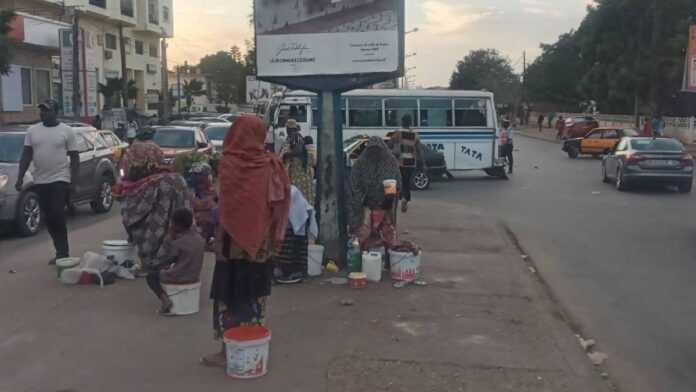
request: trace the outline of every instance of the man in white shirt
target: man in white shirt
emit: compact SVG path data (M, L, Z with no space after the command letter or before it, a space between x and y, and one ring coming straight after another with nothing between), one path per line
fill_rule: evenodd
M20 162L18 179L15 187L20 193L24 187L24 177L32 162L35 166L32 174L36 192L39 197L39 204L46 222L46 226L52 238L56 252L56 259L50 260L49 265L57 259L70 257L66 218L66 200L69 194L72 180L78 178L80 161L75 132L68 126L57 121L58 105L55 100L49 100L39 105L41 122L29 128L26 134L24 148Z

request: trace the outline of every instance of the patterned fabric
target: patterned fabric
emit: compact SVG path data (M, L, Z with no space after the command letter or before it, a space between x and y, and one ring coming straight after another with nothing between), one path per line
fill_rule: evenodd
M310 150L305 145L301 137L296 145L301 146L295 148L302 148L303 157L289 156L292 152L293 147L290 143L286 143L281 147L280 156L283 161L289 176L291 184L295 186L301 191L303 195L310 203L314 203L315 197L315 188L313 183L314 177L314 167L316 163L316 155L314 148L310 154Z
M385 195L383 181L388 180L397 180L397 188L401 190L402 180L398 162L381 138L372 136L369 140L365 149L352 168L352 176L351 225L357 229L363 222L364 208L375 209L386 208L389 201Z
M163 153L159 146L151 142L145 141L135 141L126 151L122 163L126 179L132 182L136 182L146 177L157 173L163 165L164 159Z
M420 142L418 133L408 130L398 130L393 133L390 140L393 149L392 151L399 161L401 167L416 168L419 157L419 153L418 146Z
M303 266L302 270L306 269L308 258L308 239L307 235L296 235L291 225L288 225L288 229L281 250L278 255L274 257L274 262L281 264L295 264L299 266Z
M170 219L174 211L181 208L190 208L190 201L185 180L179 174L159 174L147 178L140 186L129 191L123 201L121 212L124 226L137 247L139 256L145 269L151 270L157 268L157 257L168 232Z
M395 210L393 208L388 210L377 209L371 210L365 208L363 224L358 232L358 238L361 245L361 249L366 250L383 246L387 249L391 249L398 243L397 232L395 222Z

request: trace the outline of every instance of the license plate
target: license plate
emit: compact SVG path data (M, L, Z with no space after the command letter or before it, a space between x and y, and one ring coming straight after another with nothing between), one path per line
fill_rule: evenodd
M646 160L643 164L643 166L650 167L675 167L679 166L679 161L677 160L657 160L654 159L650 160Z

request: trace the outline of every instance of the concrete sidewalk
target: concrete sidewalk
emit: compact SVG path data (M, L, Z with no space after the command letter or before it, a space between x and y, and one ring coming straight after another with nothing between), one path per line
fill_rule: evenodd
M65 287L56 282L55 271L34 255L51 249L46 242L2 256L3 269L16 268L17 274L0 273L0 308L3 312L0 331L0 392L59 391L82 392L160 391L173 392L246 390L250 391L344 392L399 391L427 392L478 391L571 391L575 392L608 391L597 370L593 368L558 310L524 260L503 227L498 223L462 205L415 200L410 213L401 220L402 237L416 241L424 248L424 275L430 286L394 289L388 281L357 291L319 279L300 285L273 289L269 323L273 333L270 373L262 380L238 381L226 378L222 370L202 368L197 363L199 357L218 348L211 338L211 304L203 297L201 314L184 318L162 318L155 314L157 303L142 281L120 282L104 289L88 286ZM81 251L98 248L98 240L120 235L117 215L110 219L72 233ZM208 261L204 273L205 294L208 290L212 263ZM355 306L340 306L343 299L355 300Z
M556 143L560 143L560 141L556 136L558 130L544 127L540 133L537 127L525 126L520 126L519 128L515 128L515 132L519 135L536 139L541 140L548 141Z

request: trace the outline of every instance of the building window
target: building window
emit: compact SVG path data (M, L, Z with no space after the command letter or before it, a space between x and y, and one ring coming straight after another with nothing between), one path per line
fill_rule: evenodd
M159 13L158 0L148 0L148 19L149 23L157 25L159 25Z
M107 0L89 0L89 4L95 6L106 9L107 7L107 3L106 5Z
M43 102L51 98L51 76L50 71L46 70L35 70L35 76L36 96L37 102Z
M129 38L124 36L123 43L126 54L131 54L132 50L132 40Z
M22 96L22 101L24 105L33 105L32 86L31 69L27 68L21 68L21 74Z
M156 58L159 56L158 51L158 46L156 43L152 43L150 44L149 45L149 53L150 57Z
M138 55L144 55L144 45L143 41L135 40L135 53Z
M115 35L106 33L108 34L105 34L105 44L106 48L112 50L116 50L117 48L117 39Z
M169 7L165 6L163 6L162 11L163 11L162 14L163 20L165 23L169 23L170 21L170 11Z
M132 17L134 17L134 11L133 0L121 0L121 14L125 16Z

